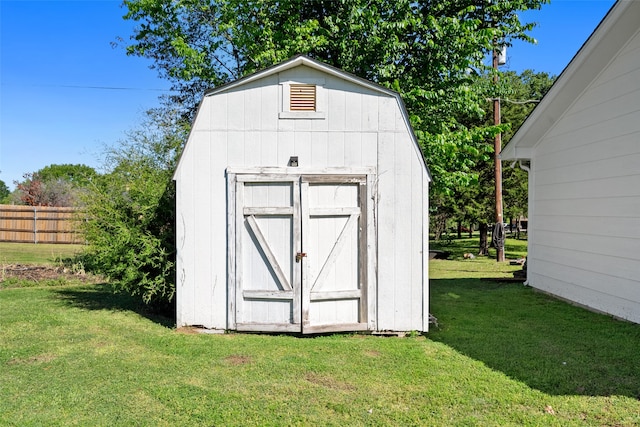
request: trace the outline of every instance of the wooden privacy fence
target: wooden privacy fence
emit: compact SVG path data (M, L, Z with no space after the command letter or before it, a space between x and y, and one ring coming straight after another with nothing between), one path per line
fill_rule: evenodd
M36 243L60 243L64 244L77 243L83 243L78 232L75 215L78 209L66 207L22 206L0 205L0 241L9 242Z

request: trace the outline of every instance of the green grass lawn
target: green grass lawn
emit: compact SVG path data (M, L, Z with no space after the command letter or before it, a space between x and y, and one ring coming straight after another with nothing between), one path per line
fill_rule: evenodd
M52 244L14 243L0 242L0 264L55 264L59 259L71 257L81 251L83 245L61 244Z
M129 297L111 294L107 285L69 285L54 287L20 287L0 290L0 425L210 426L215 425L299 425L554 426L632 426L640 424L640 326L622 322L563 303L518 284L483 281L481 277L505 277L516 268L485 258L465 260L453 256L453 260L431 261L431 310L440 323L428 335L397 338L342 334L306 338L251 334L204 335L175 330L171 319L150 316ZM522 252L524 243L517 243L507 254ZM452 243L461 248L473 242L459 241Z

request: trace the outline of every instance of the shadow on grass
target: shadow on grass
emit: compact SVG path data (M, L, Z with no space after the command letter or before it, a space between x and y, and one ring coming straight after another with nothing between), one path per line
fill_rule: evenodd
M555 395L578 395L601 396L619 395L640 399L640 325L620 321L576 307L518 284L483 281L476 279L432 279L430 283L431 295L431 312L438 318L439 326L429 333L429 339L443 343L472 358L483 362L489 367L542 392Z
M71 306L88 310L132 311L154 322L166 327L171 328L175 327L175 318L168 314L166 310L162 312L154 311L136 298L123 293L114 292L111 285L102 283L104 284L87 285L58 289L54 290L60 299Z

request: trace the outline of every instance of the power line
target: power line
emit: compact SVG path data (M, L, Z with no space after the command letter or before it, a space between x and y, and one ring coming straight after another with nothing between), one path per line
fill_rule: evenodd
M521 100L513 100L506 98L487 98L487 101L501 101L513 104L518 104L522 105L523 104L534 103L538 103L541 101L539 100L533 99L525 100L519 101Z
M51 84L42 84L40 85L28 85L32 87L40 88L38 87L59 88L86 89L99 90L107 90L130 91L144 91L167 92L173 92L169 89L147 88L128 87L106 86L84 85L73 85ZM13 86L2 83L2 86Z

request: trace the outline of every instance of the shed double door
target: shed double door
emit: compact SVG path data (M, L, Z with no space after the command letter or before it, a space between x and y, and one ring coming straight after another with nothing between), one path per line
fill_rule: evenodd
M311 333L368 329L367 303L367 241L366 176L342 175L245 175L236 176L236 196L235 223L236 230L235 265L235 307L230 307L237 330Z

